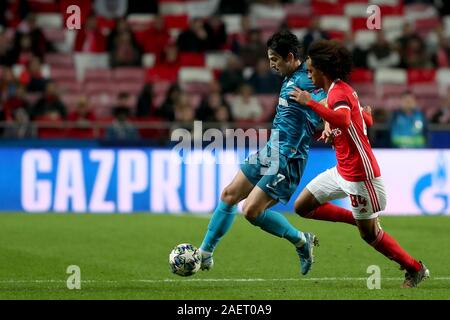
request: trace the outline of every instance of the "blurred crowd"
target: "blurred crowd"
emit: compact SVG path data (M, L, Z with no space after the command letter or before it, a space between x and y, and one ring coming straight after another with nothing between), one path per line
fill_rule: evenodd
M36 17L29 0L0 0L0 117L5 124L0 130L5 138L47 137L44 129L37 133L32 124L35 120L55 124L70 121L74 126L45 129L53 136L60 134L71 137L90 138L96 136L92 123L108 123L99 135L103 138L113 140L131 140L154 134L167 135L168 131L155 130L150 133L140 130L136 124L141 120L176 123L180 126L187 126L195 120L217 123L219 128L224 123L255 122L270 122L275 111L276 99L282 79L270 70L267 58L266 44L267 34L253 23L257 10L251 10L251 5L256 2L275 16L284 5L295 1L266 0L262 1L216 1L216 10L207 18L190 18L186 29L175 35L165 26L165 19L159 14L158 1L106 0L80 1L90 8L83 19L82 30L77 30L72 49L72 53L108 53L110 68L132 67L143 68L143 54L151 53L155 58L154 66L166 70L178 70L183 63L183 57L198 53L223 51L227 53L226 66L211 80L199 99L193 99L191 92L175 81L166 89L163 99L157 99L154 91L157 81L147 81L138 95L134 98L130 92L116 92L115 104L110 107L111 114L100 119L87 95L80 95L75 108L68 108L60 97L58 85L43 69L46 55L59 51L36 22ZM423 38L411 23L405 23L399 37L391 41L387 40L382 30L378 32L375 43L366 49L357 45L350 33L341 39L353 53L355 67L372 70L381 68L430 69L450 67L450 42L441 25L436 26L434 39ZM442 99L440 106L431 113L423 110L413 92L407 91L401 93L400 103L394 112L374 109L374 117L377 123L389 124L391 145L401 147L420 147L426 145L427 128L432 124L450 124L450 94ZM318 19L313 19L303 36L304 51L314 40L335 38L327 31L321 29ZM137 13L154 14L153 24L136 34L126 17ZM223 14L241 14L239 32L229 33L222 18ZM436 4L432 1L405 1L405 4L419 2L438 6L438 12L443 16L450 14L448 2L442 1ZM112 22L110 29L99 28L99 20ZM270 97L270 109L261 97ZM277 26L278 30L289 26L284 22ZM32 101L27 97L34 94L38 97ZM20 73L13 68L20 65ZM8 36L12 29L13 36Z

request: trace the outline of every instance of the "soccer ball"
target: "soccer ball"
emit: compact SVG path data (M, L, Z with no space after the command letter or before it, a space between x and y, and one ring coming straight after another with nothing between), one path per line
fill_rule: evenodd
M172 273L182 276L190 276L196 273L200 269L201 261L201 255L199 251L196 247L191 244L185 243L176 246L171 252L169 256L169 263Z

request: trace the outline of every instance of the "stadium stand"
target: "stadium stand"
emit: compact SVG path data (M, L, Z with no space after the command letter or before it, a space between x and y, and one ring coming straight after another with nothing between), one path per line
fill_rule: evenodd
M56 84L62 101L69 111L74 111L80 97L87 97L87 105L96 116L92 126L102 126L110 121L117 95L122 92L130 93L135 104L145 84L151 84L152 96L150 118L132 118L142 130L155 123L161 126L173 127L172 120L163 117L164 112L159 112L171 85L178 82L181 89L191 95L193 108L197 110L202 96L209 94L211 83L219 79L224 71L228 71L229 56L235 57L239 79L247 83L253 73L257 59L250 62L243 58L247 54L258 54L258 48L264 48L264 41L274 32L282 28L289 28L307 44L318 36L344 41L353 52L356 67L350 79L364 104L370 104L376 110L391 110L399 108L399 96L408 89L416 96L421 108L431 119L446 98L450 87L450 16L444 9L434 6L428 1L376 0L293 0L247 1L249 5L245 12L219 12L225 7L221 0L153 0L141 9L129 7L121 17L100 16L94 1L80 1L82 29L68 30L64 24L69 15L65 10L71 1L41 0L19 0L27 3L28 12L18 12L11 6L7 15L0 12L0 107L5 104L21 81L21 76L29 67L30 57L38 56L41 63L41 77ZM389 67L371 69L367 58L371 51L380 62L387 53L377 47L378 31L367 29L367 8L370 3L380 6L382 17L382 31L387 41L386 48L400 55L401 61ZM258 94L257 98L265 111L258 121L269 122L276 103L275 94ZM188 30L188 40L207 44L195 52L185 52L177 46L179 37ZM68 137L73 131L38 131L40 137ZM39 99L42 93L28 92L26 96L31 106ZM148 129L145 138L152 139L151 132L156 132L159 139L164 131ZM259 30L261 37L250 43L250 32ZM221 93L225 100L231 100L237 92ZM101 137L90 133L74 135L83 138ZM225 42L218 41L218 35L225 33ZM201 22L194 26L190 23L195 17ZM375 124L385 129L388 121ZM133 62L133 52L139 56L138 60ZM112 66L114 61L122 61L119 66ZM40 123L46 125L48 121L40 119ZM29 36L32 45L26 43ZM116 50L107 50L112 45ZM132 104L132 114L136 113Z

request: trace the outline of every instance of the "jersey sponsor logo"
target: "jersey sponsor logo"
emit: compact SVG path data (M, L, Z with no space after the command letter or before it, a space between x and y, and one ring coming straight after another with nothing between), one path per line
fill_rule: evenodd
M342 132L339 128L336 128L331 130L332 131L332 135L335 137L337 137L341 135L342 133Z
M288 107L288 101L285 99L280 97L279 100L279 105L286 107Z

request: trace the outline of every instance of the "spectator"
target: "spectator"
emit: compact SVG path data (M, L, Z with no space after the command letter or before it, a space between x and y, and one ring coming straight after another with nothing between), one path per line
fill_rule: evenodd
M450 42L448 38L442 33L440 33L439 35L438 33L439 40L438 47L435 54L434 59L434 64L439 68L449 68L450 66Z
M269 66L267 59L260 59L257 63L255 71L249 79L248 82L253 88L257 94L269 94L278 93L280 89L281 85L281 78L277 75L272 72Z
M135 125L130 121L131 111L129 106L130 102L130 95L127 93L120 93L118 97L118 101L117 105L113 109L113 123L106 129L105 138L108 140L123 141L136 140L140 138L139 133Z
M431 60L428 56L426 51L425 44L421 37L415 32L413 27L410 22L403 25L403 32L397 41L397 44L401 58L402 58L400 66L403 68L426 68L431 67Z
M227 35L225 25L219 16L215 15L206 20L204 24L204 28L207 34L208 40L208 45L207 50L221 50L227 42Z
M401 101L401 109L394 112L392 116L390 128L391 128L391 142L394 147L405 148L418 148L426 146L426 118L423 112L418 109L414 95L409 91L402 94Z
M241 48L248 43L248 39L251 29L252 31L251 24L252 26L251 19L249 16L242 16L240 22L240 28L239 32L233 33L230 35L230 39L231 51L236 54L240 55Z
M169 44L165 47L164 48L159 57L157 57L156 65L161 66L163 66L167 68L174 68L178 70L180 66L180 63L178 47L174 44Z
M30 121L28 113L25 109L21 108L14 109L12 120L6 126L4 133L4 138L13 139L24 139L33 137L33 130Z
M96 15L104 17L108 19L113 19L121 17L124 17L127 11L128 7L128 0L95 0L94 6Z
M255 67L258 60L268 57L267 56L267 48L264 42L263 42L261 30L257 29L252 29L248 34L248 39L246 44L242 46L239 53L243 62L245 66Z
M3 71L2 77L0 80L0 98L7 99L10 97L15 95L17 87L19 86L19 82L18 81L15 77L13 73L12 68L5 68Z
M234 55L230 55L227 60L227 66L222 72L219 77L219 81L223 91L223 93L234 93L244 81L242 65L241 61L238 57Z
M319 18L315 17L316 18L313 18L308 29L308 30L303 39L303 48L305 52L307 52L309 45L313 42L317 40L324 39L329 39L329 35L324 31L322 30L320 26L320 22Z
M177 41L177 45L180 51L185 52L204 52L208 47L208 35L204 27L203 21L199 18L195 18L190 21L189 28L181 33L178 37Z
M106 51L106 40L104 36L101 32L97 27L96 15L89 15L86 20L85 27L77 32L75 40L75 45L74 47L76 52L97 53L101 53Z
M175 121L187 124L187 127L190 127L195 119L195 112L194 108L191 103L191 97L188 93L182 92L178 97L175 102L174 109Z
M16 37L15 44L12 55L13 55L15 60L15 64L27 65L30 61L31 57L35 55L32 48L32 44L30 35L26 34L24 34L19 37Z
M69 114L67 120L73 122L74 126L70 128L68 136L75 138L93 138L94 136L93 124L96 120L95 114L90 110L88 100L85 96L81 96L78 101L76 109Z
M222 111L217 111L222 108L227 109L227 115L228 113L227 119L231 119L232 117L231 109L229 105L220 93L211 93L203 98L201 103L197 110L196 114L196 118L199 120L209 122L215 122L219 121L218 115L221 116L225 113Z
M137 104L136 107L136 116L139 117L154 116L156 112L153 102L153 88L152 84L148 83L146 83L143 88L138 98Z
M115 42L115 49L110 53L111 57L110 61L113 68L117 67L130 66L141 66L141 54L140 50L133 42L133 34L126 32L122 32L116 37Z
M397 51L393 50L393 49L389 43L385 38L383 31L379 31L377 34L377 41L372 46L369 50L367 57L367 65L372 69L386 68L390 68L397 67L400 62L400 57Z
M30 107L28 102L25 98L26 92L25 87L22 85L18 85L13 95L9 96L4 102L3 107L4 117L6 121L14 120L14 114L17 109L22 109L26 111L27 113L30 111Z
M78 100L76 109L69 114L67 120L75 122L81 127L89 127L90 122L95 121L96 119L95 114L90 110L88 100L86 96L81 96Z
M212 79L208 84L208 90L209 94L215 93L222 94L222 88L220 82L216 79Z
M27 0L22 0L8 1L2 0L4 1L0 1L0 25L11 28L16 28L24 18L28 15L30 8Z
M133 1L129 1L127 14L139 13L148 14L157 14L158 12L158 0L151 0L139 1L131 0Z
M15 57L13 55L13 47L7 36L6 32L2 31L0 26L0 65L9 66L13 65L15 61Z
M240 120L255 120L261 117L263 109L258 99L253 95L253 91L252 87L247 84L242 84L239 91L240 94L232 99L230 103L233 117Z
M248 13L250 0L236 1L224 0L220 0L218 11L221 14L240 14L244 15Z
M445 100L446 101L443 101L442 105L438 111L431 117L430 121L435 124L449 124L450 122L450 94L449 92Z
M23 21L16 34L16 43L20 43L21 38L25 35L29 36L31 40L31 49L34 55L35 55L42 59L47 52L51 52L55 51L55 49L51 42L47 40L43 32L36 22L36 18L35 14L29 13L25 21Z
M135 38L131 28L126 18L118 18L114 27L109 34L106 41L107 41L107 50L110 52L116 50L117 43L116 42L117 37L123 33L129 33L133 42L133 46L139 47L139 46Z
M165 25L165 22L162 16L156 15L154 19L151 27L145 31L146 36L145 37L146 41L144 43L144 52L154 53L156 57L160 57L166 47L169 43L171 38L169 31Z
M33 120L37 118L44 117L44 118L58 120L65 119L67 115L66 107L60 99L58 94L56 85L52 82L48 82L46 85L45 92L44 96L40 98L32 108L31 113L31 117Z
M164 101L160 107L157 111L157 115L168 121L174 121L175 119L175 114L174 107L177 101L182 93L182 91L178 84L174 83L176 84L172 84L167 93Z
M27 87L27 92L44 92L46 85L47 81L44 77L42 73L42 66L40 60L37 56L33 56L28 64L27 68L23 70L20 76L20 82Z

